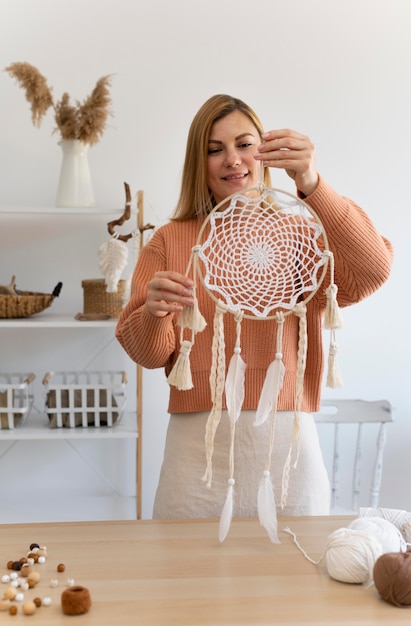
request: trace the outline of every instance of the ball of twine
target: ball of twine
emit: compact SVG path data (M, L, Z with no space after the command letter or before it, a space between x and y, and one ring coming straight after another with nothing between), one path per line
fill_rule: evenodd
M384 600L396 606L401 607L411 605L411 552L394 552L384 554L379 557L375 563L373 571L374 584L380 595Z
M88 612L91 606L91 597L88 589L79 585L73 585L64 591L61 596L61 605L63 613L67 615L80 615Z
M381 518L358 518L350 523L347 528L340 528L328 537L326 549L323 556L329 576L338 581L348 583L371 583L373 579L373 568L378 558L383 554L389 552L404 552L406 548L406 543L399 530L390 522Z

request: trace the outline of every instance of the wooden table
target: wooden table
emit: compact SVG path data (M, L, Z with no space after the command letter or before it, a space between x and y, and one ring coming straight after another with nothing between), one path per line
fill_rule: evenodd
M7 562L25 556L29 545L34 542L48 546L47 564L33 566L41 573L41 580L34 590L26 591L26 598L50 596L53 600L51 607L40 607L32 617L24 616L19 605L19 613L13 617L6 612L0 614L0 624L28 625L67 624L69 619L77 626L181 626L300 625L363 625L411 623L411 608L397 608L383 601L373 587L344 584L330 579L322 566L315 566L306 559L296 547L291 536L281 530L288 525L312 559L319 559L323 552L328 534L348 523L351 518L337 517L280 518L279 524L281 544L273 545L256 519L234 520L228 537L221 545L217 539L217 521L142 521L4 525L0 526L0 573L7 573ZM82 616L70 617L62 614L60 598L69 578L89 589L93 602L90 612ZM66 567L64 574L56 573L57 564L63 562ZM52 579L60 581L58 588L49 587Z

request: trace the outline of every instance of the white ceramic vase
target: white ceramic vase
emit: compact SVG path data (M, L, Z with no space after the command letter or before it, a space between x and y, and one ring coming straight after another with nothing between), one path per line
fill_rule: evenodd
M79 140L63 140L59 142L63 153L56 202L57 208L80 208L95 207L95 202L93 188L88 159L89 144L84 143Z

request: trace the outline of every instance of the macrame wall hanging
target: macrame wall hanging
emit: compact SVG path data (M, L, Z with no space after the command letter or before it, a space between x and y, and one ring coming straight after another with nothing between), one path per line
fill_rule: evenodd
M144 241L144 232L154 229L153 225L140 223L140 216L143 211L142 201L143 196L143 192L139 191L137 195L138 213L138 227L127 234L121 234L116 231L116 227L120 227L131 218L131 205L132 201L129 183L124 182L125 196L126 198L124 211L120 218L110 221L107 225L108 232L110 237L107 241L100 245L98 252L98 259L99 267L105 279L106 291L109 293L114 293L118 291L118 284L125 269L128 263L129 253L127 243L131 238L133 241L133 268L138 258ZM130 294L131 280L132 276L130 273L126 280L126 285L123 295L123 304L127 303Z
M297 463L299 451L299 418L302 405L307 346L306 305L322 284L328 266L330 270L330 285L326 288L327 304L324 325L330 332L327 386L335 387L341 384L335 360L336 354L335 331L342 326L336 297L338 289L334 283L334 264L323 225L313 209L301 199L280 189L266 188L261 181L259 186L230 196L217 205L203 223L189 261L187 274L192 273L194 306L184 308L179 317L181 351L167 381L181 390L193 388L190 370L190 354L197 332L204 330L205 324L196 299L196 279L198 275L207 293L215 302L214 330L210 379L212 405L205 432L206 468L203 479L211 488L214 439L221 417L224 390L231 435L227 497L220 519L219 537L222 542L228 533L232 519L234 488L234 454L235 424L242 410L246 364L241 355L241 323L244 318L259 320L275 319L277 325L275 359L268 367L255 418L256 427L270 419L270 435L266 464L260 483L257 498L259 520L273 542L278 542L276 504L270 472L278 398L284 378L285 368L282 358L282 342L284 319L293 313L299 319L299 333L293 432L283 473L281 507L285 507L291 467ZM234 316L237 328L235 347L226 372L224 330L224 316L228 313Z

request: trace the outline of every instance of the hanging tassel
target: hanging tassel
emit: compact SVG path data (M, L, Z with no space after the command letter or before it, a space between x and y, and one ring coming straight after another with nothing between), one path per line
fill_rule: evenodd
M230 478L228 481L228 485L227 494L225 502L220 519L219 528L219 541L222 542L224 541L229 531L231 524L233 512L233 489L235 482L234 478Z
M326 386L330 388L339 388L343 386L342 378L337 364L337 359L338 347L335 341L335 334L332 330L329 349L328 362L328 369L327 373Z
M326 306L324 320L324 329L341 329L343 326L343 322L341 312L338 303L337 299L337 295L338 289L336 285L332 283L327 287L326 292Z
M192 252L188 266L185 274L188 275L190 270L191 264L193 264L193 280L192 295L194 302L193 306L185 306L179 315L177 322L181 328L186 328L191 330L194 332L202 332L205 328L207 324L205 319L199 309L197 295L196 296L197 286L198 258L199 245L192 247Z
M193 306L184 306L178 317L177 322L180 327L189 329L195 332L202 332L205 328L207 324L205 319L202 315L200 311L198 306L198 302L193 293L194 301Z
M260 482L258 492L258 514L260 523L266 531L270 539L274 543L279 543L277 527L277 515L274 491L269 470L265 470Z
M217 302L214 319L214 330L212 348L212 362L210 376L210 389L213 406L207 420L205 437L206 459L206 469L202 480L207 482L207 487L211 487L212 475L212 459L214 448L214 439L217 428L221 418L222 408L222 401L225 377L225 350L224 333L223 316L228 307L221 302Z
M334 330L342 328L343 324L342 318L337 299L338 288L334 282L334 256L331 251L327 251L326 256L328 256L330 263L330 284L326 291L326 306L324 320L324 328Z
M275 360L268 367L259 402L256 413L254 425L259 425L263 424L271 413L277 410L278 398L283 385L285 371L285 367L282 358L282 340L284 320L284 314L280 312L277 315L277 336Z
M193 384L192 380L190 362L189 358L193 343L185 339L181 344L180 353L167 379L168 383L174 386L179 390L188 390L193 388Z

